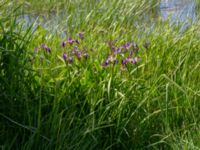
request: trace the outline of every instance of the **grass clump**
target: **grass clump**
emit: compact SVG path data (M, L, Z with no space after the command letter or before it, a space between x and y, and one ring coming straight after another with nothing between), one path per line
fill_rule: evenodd
M96 1L92 3L88 1L69 1L70 5L62 7L68 12L67 21L62 19L56 29L45 28L41 25L34 26L27 29L20 25L12 15L0 18L0 92L0 146L6 149L122 149L200 149L199 139L200 134L199 129L199 88L198 84L199 78L199 24L198 20L192 25L183 31L178 27L174 27L165 22L159 22L152 28L144 25L138 26L137 21L140 21L142 13L147 12L155 5L139 1ZM78 13L75 8L80 8L84 13ZM53 1L49 7L53 7ZM63 26L66 22L67 28ZM60 35L64 30L64 35Z

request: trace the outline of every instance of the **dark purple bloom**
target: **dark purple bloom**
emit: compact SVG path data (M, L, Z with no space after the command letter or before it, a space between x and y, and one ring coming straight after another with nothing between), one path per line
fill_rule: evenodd
M121 52L120 48L117 48L117 52L120 53Z
M131 59L131 63L134 64L136 64L137 63L135 59Z
M126 65L128 62L127 58L126 58L122 60L122 65Z
M128 49L132 46L131 45L130 43L124 43L126 44L122 45L122 48L127 49Z
M41 46L42 49L46 50L46 52L50 53L51 51L51 50L47 45L43 44Z
M131 57L133 53L132 49L129 54L130 58Z
M78 59L80 60L82 56L81 52L79 50L76 54Z
M109 65L109 61L107 60L106 60L103 65L105 67L107 67Z
M64 48L66 44L65 40L63 43L62 41L62 47Z
M76 53L78 48L76 47L78 46L74 46L74 53Z
M47 47L43 42L41 45L41 48Z
M71 45L76 41L74 39L70 38L66 41Z
M133 57L132 59L130 55L126 58L127 64L129 62L133 64L136 64L137 63L135 59Z
M84 35L85 33L84 32L80 32L79 34L79 38L82 39L84 39Z
M69 63L72 64L73 62L73 58L71 56L69 59Z
M131 56L129 55L126 59L127 61L131 61Z
M79 41L77 40L74 41L78 44L79 44Z
M63 58L66 62L68 57L66 53L63 54Z
M114 54L120 53L120 51L121 51L119 47L113 47Z
M51 49L49 47L45 50L49 53L51 52Z

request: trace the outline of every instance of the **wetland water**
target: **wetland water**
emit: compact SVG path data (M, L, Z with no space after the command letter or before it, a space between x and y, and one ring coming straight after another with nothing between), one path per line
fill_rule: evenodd
M170 18L170 23L175 23L184 22L185 26L184 24L183 28L187 27L190 23L196 19L197 13L196 8L196 4L195 0L162 0L157 8L158 10L155 12L158 13L156 16L160 16L162 19L164 21ZM52 15L52 17L47 17L49 18L43 17L35 17L31 15L24 15L19 18L19 22L23 20L24 20L26 25L28 26L35 22L35 21L38 22L38 20L43 27L50 27L52 24L54 26L59 24L60 20L64 20L63 18L67 17L66 16L61 14L60 16L56 16ZM152 17L147 14L144 14L149 18L151 18Z
M166 20L169 16L170 18L170 22L179 22L188 21L186 20L191 21L195 20L196 16L196 11L195 9L196 5L195 0L161 0L160 7L159 6L160 12L160 14L162 18L162 20Z

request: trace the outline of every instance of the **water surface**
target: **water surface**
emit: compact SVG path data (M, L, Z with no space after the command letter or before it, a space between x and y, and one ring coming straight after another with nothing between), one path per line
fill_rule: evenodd
M166 19L170 18L170 22L181 22L190 21L194 21L196 17L196 11L195 9L196 5L195 0L161 0L160 7L160 14L162 18L162 20L166 20Z
M170 19L170 23L177 23L184 22L184 24L183 28L185 28L189 26L196 18L197 13L195 7L196 9L196 5L195 0L161 0L161 1L158 8L157 6L158 11L155 11L155 16L158 17L158 16L162 18L163 21ZM67 28L67 24L66 15L60 14L62 15L57 15L53 14L52 16L50 13L49 17L41 16L36 16L25 14L19 18L19 22L24 21L26 26L28 26L35 22L36 20L36 23L41 25L45 28L51 29L55 29L56 26L60 25L62 19L62 24L65 28ZM148 18L147 20L152 19L152 16L147 13L148 14L143 14ZM156 22L152 21L154 22L147 23L151 25L150 26ZM63 20L66 20L66 22L64 21ZM63 31L62 35L64 33Z

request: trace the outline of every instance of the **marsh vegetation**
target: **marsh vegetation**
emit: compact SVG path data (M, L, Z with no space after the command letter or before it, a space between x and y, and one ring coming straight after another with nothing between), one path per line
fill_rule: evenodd
M174 23L170 18L162 18L161 1L137 0L59 0L44 0L40 2L33 0L13 1L0 1L0 148L20 150L39 149L57 150L70 149L128 149L181 149L200 149L200 118L199 114L200 104L200 76L199 72L200 66L200 23L197 11L195 11L195 18L191 17ZM198 10L199 1L195 1L194 9Z

